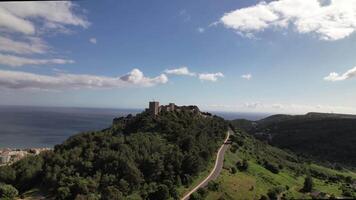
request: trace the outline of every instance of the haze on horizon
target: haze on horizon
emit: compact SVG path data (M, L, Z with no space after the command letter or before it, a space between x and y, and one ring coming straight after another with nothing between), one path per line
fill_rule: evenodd
M156 99L164 104L174 102L179 105L194 104L205 110L239 112L283 113L330 112L356 114L356 100L355 86L356 68L355 47L356 37L356 0L327 0L225 1L202 0L191 2L179 1L169 2L162 0L151 2L106 0L98 2L93 1L59 2L0 2L0 105L23 105L48 106L126 108L144 108L149 100Z

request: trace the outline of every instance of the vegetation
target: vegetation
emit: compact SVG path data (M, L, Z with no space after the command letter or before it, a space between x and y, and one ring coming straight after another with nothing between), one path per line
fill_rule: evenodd
M19 193L23 196L32 191L43 191L56 199L100 199L107 200L111 199L148 200L178 199L184 192L184 188L195 184L213 163L216 151L224 139L229 124L221 118L214 116L204 116L184 110L180 112L161 112L157 117L152 117L146 112L137 115L118 118L114 120L112 127L101 131L75 135L60 145L55 146L54 151L44 153L38 156L27 157L11 166L0 167L0 199L14 199ZM356 173L338 165L329 168L312 161L301 154L297 154L271 146L265 141L256 140L254 136L248 134L246 130L256 133L262 130L271 133L276 133L280 130L287 130L287 127L294 127L296 132L309 128L312 123L316 126L329 127L319 120L317 124L316 119L328 120L336 115L325 116L318 114L309 114L308 119L297 117L297 120L306 121L306 125L300 122L294 122L296 117L280 115L267 118L256 123L244 120L232 124L231 128L235 129L236 134L231 135L231 145L230 150L226 152L223 170L217 180L210 182L206 188L202 188L191 195L191 200L242 199L301 199L347 197L356 199ZM352 116L337 116L343 120L353 120ZM276 136L272 136L272 142Z
M210 200L225 199L303 199L341 197L353 197L356 193L355 189L356 179L356 173L345 169L339 170L329 168L310 162L310 160L290 152L269 145L265 142L256 139L252 136L242 131L235 131L238 133L231 137L232 143L230 150L226 152L223 171L216 181L220 186L218 191L211 191L210 189L206 199ZM247 161L248 167L246 171L239 170L235 173L232 173L232 168L236 167L236 163L243 163L243 159ZM304 184L310 189L304 191ZM304 174L310 174L309 178Z
M353 153L356 152L356 136L356 115L327 114L321 113L309 113L305 115L274 115L255 122L244 120L234 120L232 123L237 127L239 131L245 131L254 135L258 138L268 142L273 145L284 149L288 149L298 154L308 157L312 160L318 160L324 163L329 163L329 167L339 168L343 165L350 167L356 167L356 158Z
M302 190L304 191L302 192L311 192L313 188L313 181L311 176L309 175L305 178L304 183L304 185Z
M159 116L153 117L144 112L135 116L115 119L112 127L99 132L85 133L73 136L62 144L55 147L53 152L44 153L39 156L26 158L9 167L0 167L0 182L12 185L22 193L34 187L40 187L57 199L144 199L161 200L170 198L179 199L177 188L182 185L190 185L195 177L210 163L226 134L228 124L221 118L215 116L209 117L202 116L185 110L178 112L161 112ZM197 198L205 195L206 190L197 192Z
M18 190L11 185L5 184L0 184L0 199L2 199L6 200L6 199L10 200L15 198L18 194Z

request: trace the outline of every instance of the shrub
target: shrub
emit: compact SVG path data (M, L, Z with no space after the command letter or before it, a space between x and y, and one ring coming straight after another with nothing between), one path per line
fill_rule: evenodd
M284 187L276 187L269 189L267 194L270 199L273 200L278 199L278 195L282 192L284 191Z
M207 197L208 191L204 188L200 188L190 196L190 200L201 200L205 199L206 195Z
M237 169L234 167L231 168L231 173L234 174L237 172Z
M275 174L278 174L279 172L279 171L278 167L273 164L268 162L269 161L265 161L263 166L268 170Z
M209 182L207 188L208 186L208 190L213 191L218 191L220 187L219 183L215 181L211 181Z
M245 159L244 158L242 164L239 160L236 164L236 167L241 171L246 171L248 169L249 165L247 160Z
M5 184L0 184L0 199L13 199L18 196L18 190L11 185Z

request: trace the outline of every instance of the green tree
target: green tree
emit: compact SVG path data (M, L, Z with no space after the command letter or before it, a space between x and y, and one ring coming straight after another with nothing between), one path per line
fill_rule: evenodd
M57 190L56 197L61 200L70 199L70 198L72 195L70 190L69 187L59 187Z
M15 181L16 177L16 171L12 168L9 166L2 166L4 167L0 167L0 182L9 183L13 183Z
M18 190L11 185L5 184L0 184L0 199L9 199L11 200L18 196Z
M208 184L207 188L212 191L218 191L220 187L219 183L215 181L210 181Z
M313 181L311 176L309 175L305 178L303 188L302 190L305 192L311 192L313 188Z
M3 170L0 170L0 182L10 182L21 191L35 187L42 186L57 199L83 199L94 198L113 199L117 198L134 199L147 199L151 194L151 199L165 199L169 197L178 198L178 193L176 188L182 184L186 185L190 184L197 174L206 168L226 135L227 123L224 119L214 116L206 117L184 110L177 112L166 112L154 117L145 112L132 116L118 118L114 120L113 126L101 131L84 133L72 136L60 145L55 145L54 150L34 157L28 157Z
M105 189L104 188L104 192L102 198L104 200L122 200L124 198L122 192L117 188L113 186L110 186Z
M248 169L249 165L248 161L245 159L244 158L242 162L240 161L239 160L236 164L236 167L241 171L246 171Z
M168 199L170 195L169 194L169 188L165 185L162 184L157 187L157 190L152 193L150 193L148 199L153 200L164 200Z

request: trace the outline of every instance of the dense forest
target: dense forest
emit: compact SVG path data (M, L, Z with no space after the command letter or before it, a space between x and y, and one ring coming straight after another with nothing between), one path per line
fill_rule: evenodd
M71 137L62 144L55 146L54 151L44 153L39 156L26 158L10 166L0 167L0 196L10 198L34 188L39 188L55 199L147 199L151 200L178 199L177 187L190 184L196 175L203 170L211 160L226 134L228 123L220 117L200 114L184 110L179 112L161 112L158 116L152 117L147 111L135 116L128 116L115 119L111 127L102 131L79 134Z
M352 115L327 114L319 113L309 113L305 115L274 115L255 122L244 120L234 120L232 123L238 126L242 130L252 133L256 137L267 141L271 144L280 148L289 149L298 154L332 164L339 164L346 165L349 167L356 167L356 159L355 155L356 149L356 116Z

